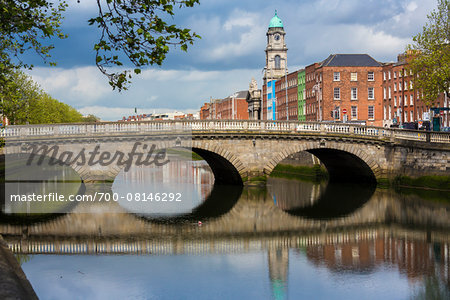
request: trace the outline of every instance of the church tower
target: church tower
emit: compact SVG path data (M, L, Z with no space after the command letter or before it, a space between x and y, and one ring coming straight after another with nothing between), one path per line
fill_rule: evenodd
M265 85L269 81L275 80L281 78L286 74L287 70L287 48L285 42L285 33L281 19L277 16L277 11L275 11L275 15L270 21L267 33L267 44L265 52L266 52L266 66L263 80Z

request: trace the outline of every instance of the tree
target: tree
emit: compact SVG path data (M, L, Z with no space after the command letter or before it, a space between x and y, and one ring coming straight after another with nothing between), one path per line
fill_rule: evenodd
M100 120L99 118L94 115L90 114L86 116L83 116L82 121L83 122L88 123L99 122Z
M34 50L44 61L54 65L54 62L49 62L50 51L55 46L45 43L53 37L65 38L66 37L60 30L61 14L67 6L64 1L60 1L56 7L53 2L42 0L27 0L23 1L9 0L0 0L0 36L1 40L0 49L0 82L1 86L5 85L9 75L16 69L23 67L32 68L34 65L24 63L21 59L21 55L30 50Z
M139 75L142 67L150 65L161 65L169 51L170 47L179 46L181 50L187 51L188 45L192 45L195 39L201 37L195 33L191 33L190 29L182 28L173 24L169 24L164 20L172 18L175 14L175 8L182 8L193 7L200 0L96 0L99 14L89 20L89 25L96 25L101 31L100 39L93 47L96 52L95 62L100 71L108 77L111 87L119 90L126 89L133 72ZM62 0L28 0L24 1L10 0L0 0L0 35L2 42L0 49L0 75L12 69L24 66L33 67L21 61L21 54L28 50L33 49L47 61L53 45L44 45L40 42L54 37L63 38L67 37L60 31L62 15L67 6L66 2ZM134 70L115 71L117 67L122 67L125 63L124 59L133 65Z
M22 72L18 71L13 73L8 79L8 83L0 92L1 108L4 114L9 120L11 124L19 125L22 124L40 124L59 123L82 122L84 117L75 109L66 104L60 102L54 99L43 91L31 78Z
M28 122L29 112L31 102L38 98L41 93L41 90L37 84L32 81L25 73L17 71L19 72L11 72L5 75L5 83L0 91L0 100L2 113L8 118L11 124L25 124Z
M438 5L437 10L433 11L428 17L428 22L423 28L422 32L413 37L413 45L408 45L409 61L409 67L416 76L414 83L414 88L423 92L423 101L426 105L431 106L436 102L438 95L444 92L449 98L450 80L450 0L438 0Z

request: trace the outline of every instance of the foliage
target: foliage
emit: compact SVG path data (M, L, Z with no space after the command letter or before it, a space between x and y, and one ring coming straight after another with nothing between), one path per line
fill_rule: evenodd
M413 37L413 44L408 46L410 63L410 70L417 75L414 83L414 87L423 92L423 100L426 105L432 106L437 99L439 94L445 92L449 97L450 79L450 0L438 0L438 9L432 12L428 17L428 22L423 28L422 32Z
M51 44L43 43L48 41L53 37L63 38L67 37L60 31L60 26L62 18L61 14L68 5L63 1L59 1L55 6L54 1L36 0L15 1L17 0L1 0L0 17L0 36L1 40L0 49L0 86L4 85L7 78L5 75L21 67L33 68L33 65L23 63L20 56L29 50L34 50L46 63L50 56L49 51L55 47ZM49 63L54 66L54 61Z
M200 36L187 29L164 21L174 17L176 9L192 7L200 0L96 0L99 15L88 20L89 25L96 25L101 31L100 40L93 46L96 53L95 62L101 72L107 76L112 87L119 90L126 89L133 72L139 74L142 67L150 65L161 65L165 58L171 46L178 46L184 51ZM42 57L46 63L49 56L49 51L55 46L41 44L45 40L49 40L54 37L63 38L67 37L60 30L62 14L68 6L64 0L1 0L0 17L0 35L2 42L0 46L0 74L5 74L21 67L33 67L22 62L21 57L26 51L32 49ZM128 61L134 66L134 70L115 71L124 65L124 59ZM5 77L0 76L0 86L5 84ZM49 64L54 65L54 61Z
M28 76L22 72L18 71L10 74L6 84L0 91L1 108L5 116L9 119L10 123L15 125L24 124L62 123L73 122L83 122L82 115L73 108L66 104L59 102L41 90L41 88Z
M82 118L82 122L91 123L100 121L100 119L94 115L90 114L86 116L83 116Z
M180 45L181 50L187 51L188 45L193 43L195 38L201 37L195 33L191 33L189 29L167 24L158 14L173 17L174 13L174 6L183 7L193 7L200 0L133 0L129 1L121 0L106 0L104 4L101 0L97 0L97 4L99 13L98 17L89 19L90 26L96 24L102 31L100 41L93 47L96 51L96 63L101 72L107 76L112 87L120 90L126 88L125 84L129 82L127 78L131 78L131 71L125 71L117 73L108 71L107 68L124 65L119 55L123 53L135 67L134 73L139 74L143 66L156 64L161 65L169 51L169 45Z

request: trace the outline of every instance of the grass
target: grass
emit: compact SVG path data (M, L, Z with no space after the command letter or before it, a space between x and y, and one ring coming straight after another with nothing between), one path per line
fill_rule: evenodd
M180 149L169 148L167 149L166 150L167 154L177 155L184 158L188 159L192 159L194 161L204 160L201 156L189 150L180 148Z
M328 173L325 168L321 167L319 164L315 164L313 167L303 166L297 166L282 164L278 164L274 169L270 175L270 176L274 177L278 177L290 179L300 179L310 181L318 182L328 179Z
M405 176L396 176L391 184L395 187L415 187L426 188L450 192L450 176L423 176L416 178Z

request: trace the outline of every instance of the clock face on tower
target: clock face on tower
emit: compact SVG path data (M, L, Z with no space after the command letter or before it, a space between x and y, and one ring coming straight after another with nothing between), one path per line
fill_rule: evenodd
M281 40L280 39L280 35L279 34L275 34L274 39L277 41Z

